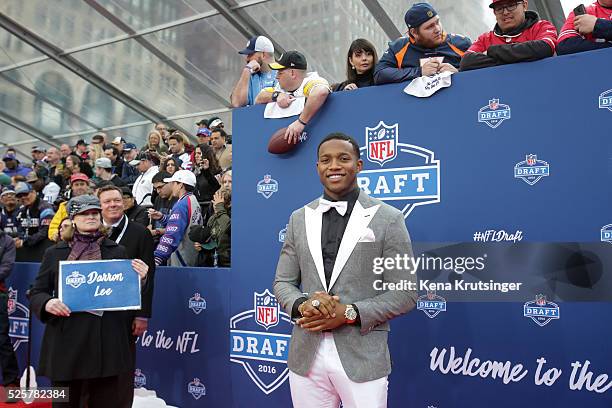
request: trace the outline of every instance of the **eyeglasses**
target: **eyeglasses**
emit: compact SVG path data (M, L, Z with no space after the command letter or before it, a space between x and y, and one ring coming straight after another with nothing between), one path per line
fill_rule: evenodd
M493 8L494 13L499 15L504 13L504 10L511 12L515 11L517 9L518 5L524 3L521 1L511 4L503 5L496 7Z

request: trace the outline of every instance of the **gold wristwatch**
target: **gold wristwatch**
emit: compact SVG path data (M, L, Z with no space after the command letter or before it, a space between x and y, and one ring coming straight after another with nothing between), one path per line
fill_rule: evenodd
M353 324L356 322L357 318L357 312L353 305L349 304L350 305L346 305L345 314L344 312L345 322L347 324Z

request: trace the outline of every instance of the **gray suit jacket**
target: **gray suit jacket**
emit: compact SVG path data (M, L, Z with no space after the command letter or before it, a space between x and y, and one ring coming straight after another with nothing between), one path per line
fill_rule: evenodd
M374 281L379 280L387 282L416 281L416 275L404 269L387 269L381 274L374 274L373 269L374 257L395 258L397 254L412 256L410 240L402 212L361 192L352 212L339 249L330 282L330 288L326 287L321 246L322 211L318 210L319 198L292 213L276 272L273 289L276 297L286 312L290 314L295 301L307 293L326 291L338 296L343 304L355 304L359 310L361 325L343 325L333 331L336 347L344 369L350 379L356 382L369 381L387 376L392 370L387 342L389 327L388 320L414 309L416 302L416 292L405 290L383 291L374 289ZM308 332L296 325L293 329L288 360L289 369L303 377L308 374L323 334Z

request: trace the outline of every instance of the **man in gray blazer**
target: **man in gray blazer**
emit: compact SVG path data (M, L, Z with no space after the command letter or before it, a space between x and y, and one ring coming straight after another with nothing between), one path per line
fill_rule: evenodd
M292 333L288 360L290 384L294 408L338 408L341 400L345 408L374 408L387 406L387 376L392 370L387 342L389 329L389 320L414 309L416 300L416 292L408 289L408 282L415 282L415 272L403 268L403 263L389 262L382 272L372 267L382 259L401 259L412 254L410 240L402 212L361 192L357 185L357 175L362 168L358 144L350 137L341 133L331 133L318 146L317 170L324 189L324 196L293 212L289 221L285 242L280 255L274 283L274 293L283 308L297 321ZM379 290L388 283L404 284L393 290Z

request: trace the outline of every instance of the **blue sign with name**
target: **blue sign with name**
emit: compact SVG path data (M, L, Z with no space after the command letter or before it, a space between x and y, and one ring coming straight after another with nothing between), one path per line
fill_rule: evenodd
M95 261L61 261L59 267L59 297L73 312L99 310L97 311L122 310L137 310L141 308L140 284L139 276L132 267L130 260L99 260Z

